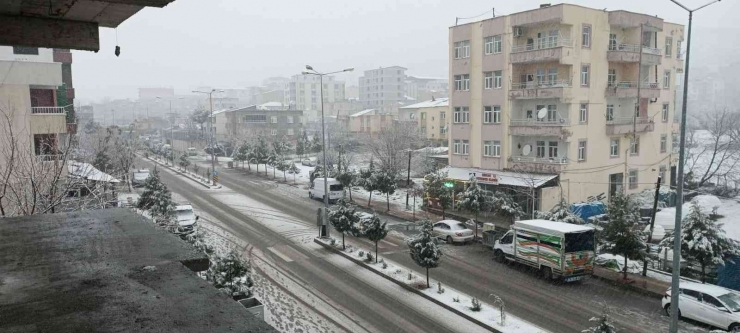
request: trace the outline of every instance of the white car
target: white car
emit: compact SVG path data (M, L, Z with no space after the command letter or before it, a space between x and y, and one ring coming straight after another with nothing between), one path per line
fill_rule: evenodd
M435 223L433 226L433 235L438 238L447 241L447 243L454 243L452 242L464 243L472 240L474 236L472 230L468 229L464 223L454 220L443 220Z
M175 211L178 223L177 232L181 234L188 234L194 232L194 228L200 216L195 215L192 205L188 204L182 205L177 205Z
M681 281L680 284L679 307L679 318L683 317L691 319L717 327L732 332L740 332L740 293L715 285ZM671 316L671 291L669 287L662 300L662 305L667 315Z

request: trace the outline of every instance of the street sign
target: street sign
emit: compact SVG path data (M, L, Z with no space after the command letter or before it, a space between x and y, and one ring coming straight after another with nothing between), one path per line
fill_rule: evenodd
M216 170L214 170L213 173L214 176L218 176L218 171Z
M447 188L453 188L454 186L454 182L445 182L444 185Z

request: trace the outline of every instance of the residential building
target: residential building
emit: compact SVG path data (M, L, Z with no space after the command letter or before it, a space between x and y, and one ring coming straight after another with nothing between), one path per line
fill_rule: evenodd
M359 88L357 85L354 85L346 87L346 91L345 95L346 99L357 100L359 100Z
M350 133L356 133L368 135L372 137L380 133L382 129L392 124L394 120L394 116L382 113L378 110L374 109L367 109L348 116L348 128Z
M411 98L415 99L417 101L423 101L437 98L448 97L449 82L447 78L436 78L416 76L408 76L406 80L406 95Z
M406 91L406 68L398 66L389 66L365 71L363 76L359 77L359 98L364 108L372 108L378 110L378 112L388 114L397 114L399 106L407 105L409 100Z
M399 121L409 121L417 124L419 133L424 139L436 146L448 146L449 112L449 102L448 98L439 98L399 108Z
M314 121L320 116L322 91L320 86L322 81L318 75L307 75L301 74L299 75L294 75L286 86L284 93L284 104L290 106L290 109L299 110L303 110L308 121ZM324 103L331 103L345 99L345 83L342 81L338 81L332 76L323 76L323 99Z
M328 117L329 116L341 117L345 118L352 114L363 110L362 104L358 100L348 99L324 104L325 115Z
M458 174L485 173L499 179L513 179L511 183L487 182L492 185L528 186L524 179L533 178L529 185L537 188L535 209L550 209L562 197L571 202L608 197L618 191L633 193L651 188L660 174L666 184L675 160L671 153L676 75L684 63L678 56L684 36L683 26L666 22L656 16L622 11L608 11L567 4L559 4L449 28L450 82L454 82L451 94L450 167L468 169Z
M269 77L271 78L264 79L262 82L262 86L264 87L268 90L284 90L287 83L288 84L291 80L292 79L285 77Z
M6 149L11 141L6 135L12 132L16 148L24 149L28 147L29 151L19 152L16 156L36 155L42 161L57 159L67 134L73 132L74 120L68 120L69 109L65 96L67 90L64 84L63 63L55 61L55 49L1 46L0 51L0 73L4 73L3 82L0 86L0 114L8 115L9 124L3 116L0 122L0 140ZM0 170L8 163L8 154L0 153Z
M262 136L266 138L270 141L275 140L281 140L295 143L302 133L303 127L303 111L297 110L279 110L259 109L255 106L242 108L225 110L214 112L215 122L215 136L218 141L237 141L253 139Z

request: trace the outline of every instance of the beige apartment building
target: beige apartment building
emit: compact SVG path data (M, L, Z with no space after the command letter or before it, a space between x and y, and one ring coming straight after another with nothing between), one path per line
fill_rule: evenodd
M623 189L631 193L653 188L658 176L667 184L677 158L671 154L677 73L682 71L681 44L684 39L684 26L666 22L654 16L624 11L608 11L567 4L559 4L449 28L451 94L450 101L450 174L462 178L475 173L482 184L520 186L524 183L537 188L536 208L543 210L550 209L562 196L570 203L605 197Z
M382 129L392 125L395 120L393 115L381 113L380 110L374 109L367 109L353 114L346 118L348 128L350 133L364 134L373 137L377 136L382 130Z
M435 146L448 146L448 133L449 123L447 115L449 112L449 98L438 98L436 99L414 104L399 108L399 121L406 121L415 123L421 136Z

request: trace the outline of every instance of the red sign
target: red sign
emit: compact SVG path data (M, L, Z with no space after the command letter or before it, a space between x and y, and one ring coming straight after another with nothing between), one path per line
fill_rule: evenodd
M483 173L482 175L475 178L479 181L477 182L495 185L498 185L498 179L496 175L494 174Z

